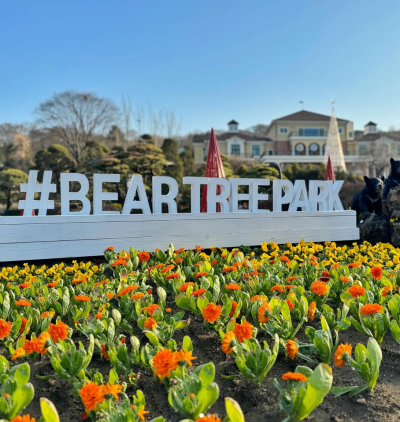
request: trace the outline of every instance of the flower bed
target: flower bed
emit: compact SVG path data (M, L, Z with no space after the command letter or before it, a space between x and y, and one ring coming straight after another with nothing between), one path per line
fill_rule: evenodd
M85 262L38 267L28 264L0 269L0 373L0 419L29 422L43 414L43 420L55 420L57 407L62 421L85 419L110 421L223 421L260 421L260 411L267 420L300 420L312 413L317 420L363 420L371 415L378 420L398 420L398 389L395 380L399 372L398 345L400 341L399 250L387 244L339 246L331 242L320 245L302 242L297 245L263 244L254 251L244 247L230 251L214 247L208 255L198 246L195 251L175 250L148 252L134 250L117 252L111 247L105 251L105 261L100 265Z

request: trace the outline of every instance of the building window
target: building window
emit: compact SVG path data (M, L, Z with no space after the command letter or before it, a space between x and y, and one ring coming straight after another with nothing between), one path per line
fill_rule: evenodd
M294 149L295 155L306 155L306 149L304 144L300 143L298 145L297 143Z
M339 128L338 131L339 129L339 134L341 134L342 136L343 132L343 128Z
M349 132L349 138L352 138L353 136L353 132Z
M269 154L270 156L273 155L273 150L269 150L268 152L268 156Z
M359 155L366 155L367 151L366 145L362 145L362 144L358 146Z
M324 144L322 148L322 155L325 155L326 148L326 144Z
M282 134L287 134L288 132L288 128L286 127L280 127L279 129L279 133Z
M309 155L320 155L320 148L318 144L314 143L311 143L309 147Z
M240 145L232 145L231 148L231 155L240 155Z
M260 156L260 145L252 145L252 157L259 156Z
M298 136L309 137L321 137L325 136L325 129L321 128L299 128L298 131Z

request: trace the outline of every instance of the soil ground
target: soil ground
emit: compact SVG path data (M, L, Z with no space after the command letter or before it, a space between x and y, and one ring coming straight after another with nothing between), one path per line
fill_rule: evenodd
M297 359L292 361L281 354L260 387L255 386L251 381L241 377L234 380L225 380L220 374L228 375L237 374L238 372L233 358L222 353L217 333L203 326L203 322L200 317L191 315L191 324L187 328L176 333L175 339L180 345L184 335L190 335L194 348L193 355L197 357L195 366L212 361L216 367L216 380L220 389L220 396L211 411L225 417L224 398L231 397L239 403L245 415L246 422L257 422L261 421L276 422L284 420L284 415L278 413L279 394L272 382L274 378L280 379L283 373L295 370L296 365L305 365L305 362ZM313 421L353 422L376 421L400 421L400 348L388 331L385 336L382 347L383 357L380 374L374 394L366 392L355 397L343 396L335 399L330 393L324 401L306 420ZM47 375L53 372L47 356L38 361L31 362L31 381L35 387L35 398L25 411L38 419L40 415L39 398L45 397L53 401L59 411L61 422L80 421L84 410L80 399L71 395L68 383L58 378L47 380L36 379L36 375ZM170 422L177 422L184 419L174 412L168 403L166 389L159 384L150 371L138 368L141 374L137 387L143 391L146 399L146 409L150 411L146 420L162 415ZM343 368L333 367L334 385L348 386L353 385L361 385L362 381L356 372L347 366ZM358 343L367 344L367 338L358 333L353 326L340 334L340 343L347 342L354 346ZM89 368L95 368L107 376L111 364L96 353ZM271 346L271 339L259 330L258 341L265 339ZM131 385L128 389L128 394L134 391ZM77 336L76 341L84 339Z

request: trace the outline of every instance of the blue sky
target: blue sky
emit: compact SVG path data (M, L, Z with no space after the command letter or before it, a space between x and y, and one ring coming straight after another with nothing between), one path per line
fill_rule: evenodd
M300 110L299 100L304 100L305 109L326 114L330 114L330 99L335 99L337 116L354 121L357 129L372 119L384 130L390 125L400 126L400 1L396 0L203 0L38 0L0 0L0 122L22 122L32 120L35 106L57 92L69 89L91 91L120 103L123 94L130 97L133 104L160 109L171 109L182 118L182 132L226 127L226 123L233 118L239 121L242 129L258 123L269 123L272 119Z

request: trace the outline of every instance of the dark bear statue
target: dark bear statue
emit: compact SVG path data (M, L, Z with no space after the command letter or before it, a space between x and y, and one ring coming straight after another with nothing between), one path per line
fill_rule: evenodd
M365 218L372 213L379 215L383 214L382 213L382 202L381 193L382 195L384 177L380 178L368 178L367 176L363 176L366 183L365 188L360 191L356 193L353 199L351 209L356 211L358 217L361 213Z
M385 181L383 195L383 199L386 200L390 189L396 187L400 185L400 161L397 161L392 158L390 159L391 167L391 171L389 175Z

